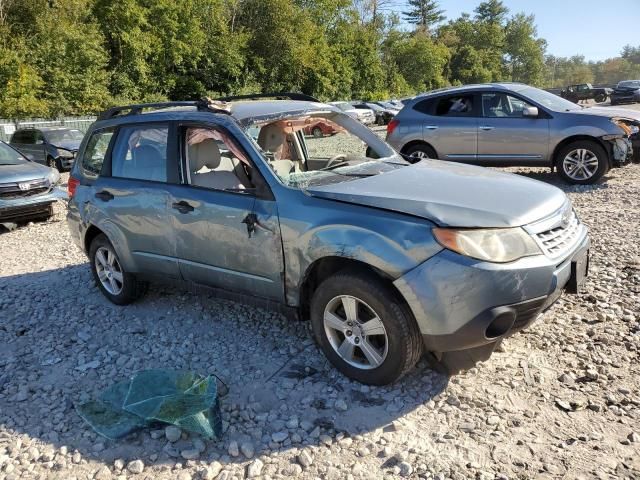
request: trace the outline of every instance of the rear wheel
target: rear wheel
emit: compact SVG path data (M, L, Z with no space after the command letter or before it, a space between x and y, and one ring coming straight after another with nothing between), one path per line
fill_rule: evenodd
M321 128L319 127L315 127L312 129L312 133L313 137L317 138L321 138L323 137L323 133Z
M146 283L138 281L134 275L125 271L122 266L113 246L104 234L100 234L92 241L89 254L93 276L99 288L106 297L112 302L119 305L125 305L131 303L144 294L146 290Z
M599 94L595 96L595 101L598 103L602 103L606 101L607 97L605 94Z
M435 151L431 146L426 144L420 143L421 144L416 144L406 149L404 153L410 157L414 158L417 161L428 158L433 159L438 159L437 155Z
M603 147L594 141L585 140L573 142L563 147L558 153L556 161L556 165L558 172L563 179L569 183L578 184L592 184L598 181L609 169L608 156Z
M396 381L414 367L422 353L422 340L415 321L385 284L369 273L342 271L328 278L314 292L311 304L311 321L315 339L333 365L346 376L363 383L374 385L385 385Z

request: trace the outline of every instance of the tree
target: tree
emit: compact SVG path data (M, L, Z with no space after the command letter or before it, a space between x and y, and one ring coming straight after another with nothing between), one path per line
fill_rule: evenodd
M505 30L505 51L507 68L511 76L511 80L534 85L542 85L544 78L544 52L546 48L546 42L538 38L534 16L520 13L516 15L508 21Z
M474 11L476 14L476 19L482 22L497 24L503 24L509 11L507 7L499 0L489 0L479 4L479 5Z
M408 22L414 24L428 32L432 30L433 26L441 22L447 18L443 15L444 10L440 9L437 0L408 0L409 10L403 12L403 15Z

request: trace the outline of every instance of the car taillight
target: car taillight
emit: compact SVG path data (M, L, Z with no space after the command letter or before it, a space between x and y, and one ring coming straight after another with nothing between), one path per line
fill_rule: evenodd
M387 136L390 136L397 127L399 124L399 120L394 119L390 121L387 126Z
M79 179L70 176L67 185L67 189L68 195L70 198L74 196L77 187L80 183Z

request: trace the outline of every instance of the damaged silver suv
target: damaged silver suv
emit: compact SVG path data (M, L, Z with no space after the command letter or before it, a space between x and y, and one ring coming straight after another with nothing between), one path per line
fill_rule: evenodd
M178 281L214 290L225 297L250 299L310 319L315 339L330 361L344 374L363 383L381 385L393 382L409 371L423 354L452 373L472 366L476 361L487 359L502 340L526 327L565 290L577 293L587 276L589 244L587 232L564 193L552 186L522 177L471 166L426 160L410 165L373 132L334 107L291 94L294 99L217 102L179 102L118 107L103 113L86 134L70 179L68 221L73 239L88 255L97 286L110 301L122 305L135 301L153 279ZM308 126L320 122L332 127L333 136L307 136Z
M473 85L436 90L405 102L405 107L388 125L387 141L400 152L415 158L429 158L488 166L533 166L554 168L565 181L576 184L591 184L597 182L611 168L624 166L632 159L632 144L640 142L640 114L635 111L578 105L546 91L518 83Z

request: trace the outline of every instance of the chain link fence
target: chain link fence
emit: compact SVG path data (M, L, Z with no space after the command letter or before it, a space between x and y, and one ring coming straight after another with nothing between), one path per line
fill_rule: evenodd
M0 119L0 140L8 142L15 131L19 128L57 126L62 126L79 130L84 133L92 123L96 120L96 116L85 116L81 117L67 117L53 120L49 119L36 119L18 120Z

